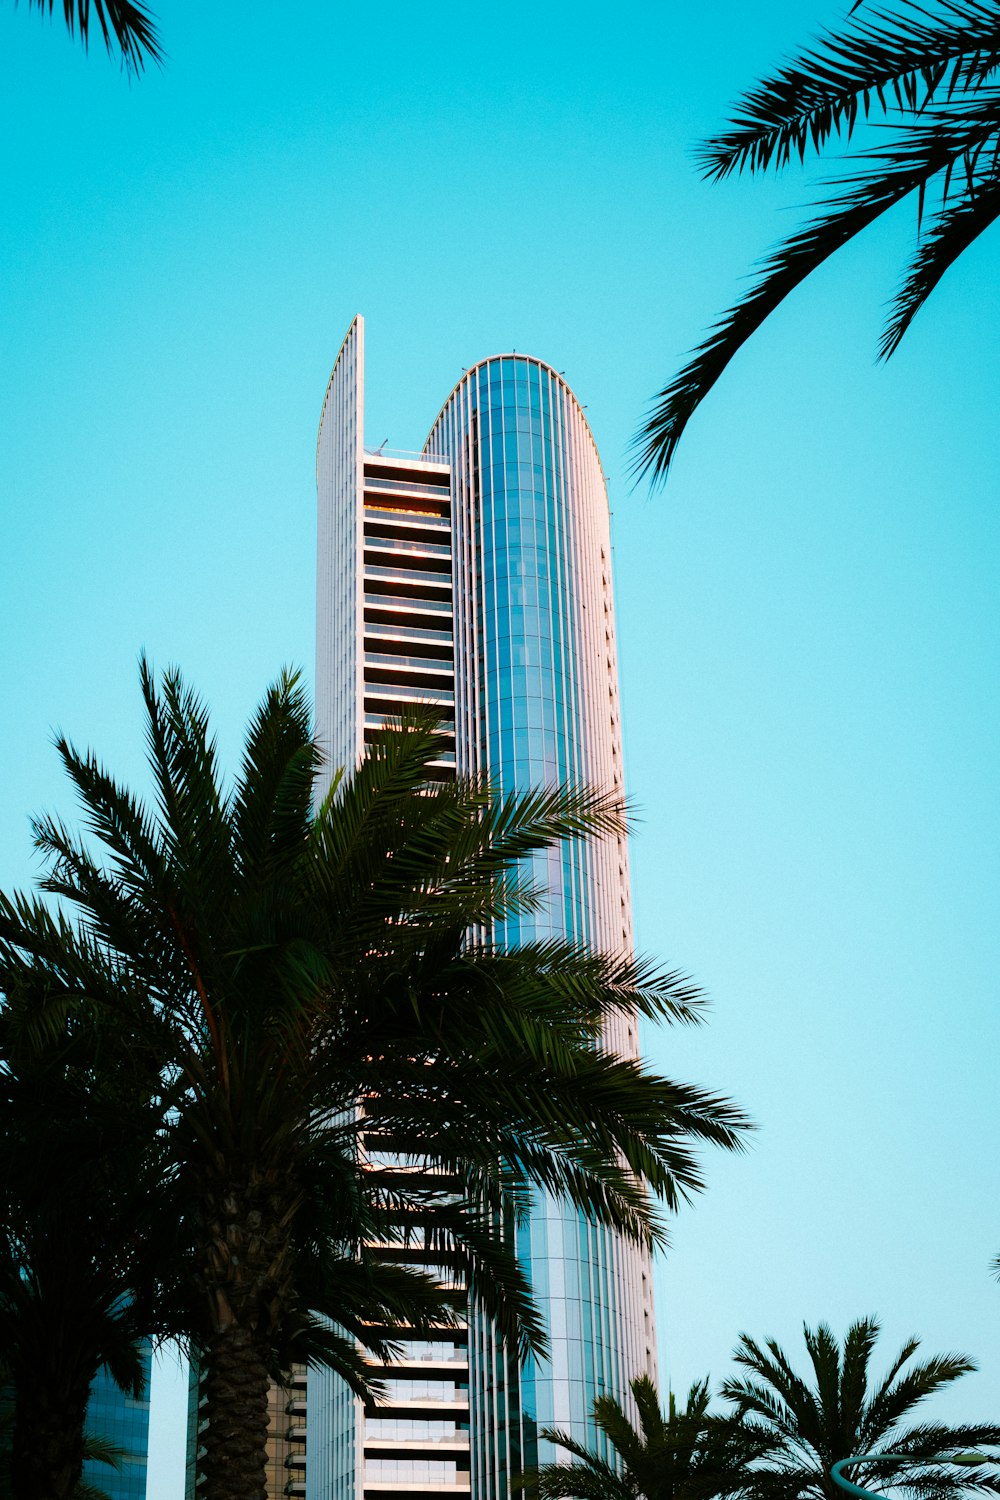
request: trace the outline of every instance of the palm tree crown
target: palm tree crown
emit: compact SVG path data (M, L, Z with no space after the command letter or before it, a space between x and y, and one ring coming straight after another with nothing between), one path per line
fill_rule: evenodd
M780 168L837 140L850 143L858 125L876 115L890 127L876 141L847 153L855 168L838 178L816 217L772 250L748 292L719 321L679 374L661 391L637 438L638 470L663 480L688 421L742 346L787 295L832 254L900 200L916 194L919 239L891 307L878 351L883 359L892 354L915 315L950 265L1000 214L1000 0L949 0L931 10L911 1L899 10L854 13L840 31L824 33L817 43L743 96L729 128L700 147L699 158L705 176L716 181L736 172Z
M541 1435L570 1453L575 1461L548 1464L526 1478L526 1488L540 1500L720 1500L746 1491L748 1467L773 1448L774 1438L733 1418L710 1415L708 1380L693 1384L684 1406L679 1407L671 1392L666 1413L661 1409L654 1382L646 1375L631 1381L632 1401L640 1424L636 1427L620 1401L608 1396L598 1397L593 1406L594 1422L617 1461L603 1458L560 1430L547 1430Z
M435 727L417 718L385 734L315 807L321 764L300 685L287 673L269 692L249 727L241 772L229 790L222 783L205 707L173 672L159 686L144 663L142 681L155 805L151 809L63 739L58 745L99 853L53 818L36 824L37 842L52 862L44 888L77 915L73 924L35 899L0 900L0 962L24 952L58 979L60 1016L71 1003L114 1017L142 1067L158 1069L187 1250L190 1336L200 1355L209 1413L204 1470L213 1499L262 1495L267 1383L295 1358L323 1359L363 1391L367 1375L355 1341L384 1357L392 1348L386 1328L455 1316L432 1277L384 1261L369 1248L403 1234L432 1264L450 1263L514 1349L544 1348L544 1334L509 1236L537 1185L570 1200L591 1219L646 1245L664 1237L652 1199L672 1205L701 1185L692 1139L738 1146L747 1122L728 1102L664 1079L600 1047L605 1022L620 1012L694 1021L700 999L688 980L629 957L552 940L509 950L488 938L496 923L545 899L526 872L526 858L563 840L619 834L622 808L606 794L567 787L503 797L476 779L430 785L429 764L439 753ZM406 1173L360 1171L365 1151L412 1149L448 1189L433 1194ZM44 1004L28 1019L44 1026Z
M957 1500L971 1490L1000 1492L1000 1484L990 1466L956 1469L927 1462L945 1450L970 1449L1000 1441L1000 1427L989 1424L949 1425L931 1422L905 1425L916 1407L937 1391L975 1369L973 1361L960 1354L939 1355L917 1364L911 1363L920 1343L913 1337L905 1343L880 1381L871 1377L869 1365L880 1329L874 1318L859 1320L849 1328L841 1348L827 1324L803 1330L813 1376L811 1382L798 1375L774 1339L761 1344L742 1334L733 1358L749 1373L724 1381L720 1393L736 1406L736 1415L776 1439L775 1451L754 1467L770 1494L788 1499L843 1500L843 1492L830 1477L830 1465L854 1453L900 1453L913 1459L895 1466L861 1465L851 1471L852 1481L876 1491L901 1489L909 1495L936 1500Z

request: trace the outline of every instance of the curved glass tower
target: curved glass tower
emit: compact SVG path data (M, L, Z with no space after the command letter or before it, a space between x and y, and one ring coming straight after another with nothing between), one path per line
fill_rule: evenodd
M607 491L597 449L582 409L561 375L540 360L516 354L495 356L467 371L442 408L421 455L365 450L363 443L364 327L359 317L348 332L328 386L318 442L319 568L317 723L332 765L352 764L369 734L406 701L432 701L449 728L436 776L483 770L504 790L572 780L621 789L622 761ZM596 1446L589 1410L596 1394L626 1394L629 1378L655 1370L650 1271L645 1255L587 1224L577 1212L540 1194L517 1242L549 1329L551 1357L519 1371L484 1320L473 1316L466 1334L445 1345L412 1346L393 1372L393 1402L366 1421L327 1377L310 1374L307 1496L317 1500L420 1493L506 1500L513 1475L553 1453L540 1451L538 1430L555 1425ZM506 941L565 935L609 951L632 948L626 844L607 840L551 853L542 872L550 897L545 911L507 924ZM605 1040L618 1053L635 1054L636 1023L623 1020Z

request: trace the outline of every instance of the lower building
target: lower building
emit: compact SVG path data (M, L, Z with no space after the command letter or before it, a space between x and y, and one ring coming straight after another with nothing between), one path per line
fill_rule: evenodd
M124 1395L104 1369L99 1371L92 1385L87 1413L86 1435L100 1439L121 1450L120 1468L116 1469L106 1463L89 1460L85 1462L82 1476L85 1482L104 1492L112 1500L146 1500L150 1401L151 1349L146 1344L142 1354L145 1383L145 1397L137 1399Z

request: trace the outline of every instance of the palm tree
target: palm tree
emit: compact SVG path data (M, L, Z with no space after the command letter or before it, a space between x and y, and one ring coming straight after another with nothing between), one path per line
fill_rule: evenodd
M0 1365L0 1500L18 1500L12 1485L11 1454L14 1413L13 1389L10 1380L10 1372ZM86 1433L83 1438L84 1460L103 1464L120 1471L123 1453L119 1447ZM71 1500L109 1500L107 1492L82 1479L71 1492Z
M607 794L566 788L503 797L477 779L431 785L436 729L419 718L381 736L352 776L339 777L314 809L321 764L301 687L287 673L269 692L250 725L241 771L229 790L222 783L205 707L173 671L158 685L144 661L140 671L155 808L151 810L63 738L57 743L99 853L51 818L36 824L36 842L51 862L44 889L77 918L54 915L39 897L0 901L0 953L46 963L78 1005L113 1016L142 1070L154 1065L161 1079L189 1262L189 1332L204 1371L208 1418L203 1471L211 1500L263 1497L267 1386L295 1357L327 1360L361 1390L365 1371L354 1340L384 1354L392 1345L373 1327L442 1316L441 1297L430 1278L376 1261L365 1245L397 1232L435 1254L445 1244L474 1298L521 1354L545 1347L529 1288L504 1230L525 1215L532 1186L542 1186L640 1244L664 1238L654 1199L671 1208L701 1185L692 1140L737 1147L747 1122L729 1102L660 1078L600 1047L604 1023L619 1012L692 1022L700 999L688 980L633 959L554 940L508 950L488 936L510 914L537 909L544 896L525 872L525 859L562 841L622 833L623 811ZM421 1158L446 1178L450 1191L429 1196L405 1177L358 1170L371 1137L385 1145L419 1142Z
M750 289L719 321L679 374L660 392L636 440L639 471L664 479L687 421L743 345L784 298L833 253L902 199L916 194L918 238L914 252L892 304L878 351L883 360L892 354L915 315L950 265L1000 214L1000 0L948 0L931 10L911 0L899 10L852 13L840 30L830 32L743 96L727 129L702 145L698 154L705 177L715 181L744 170L753 173L783 167L838 140L850 144L858 125L876 116L890 127L846 154L856 169L838 177L817 216L774 248Z
M789 1499L843 1500L843 1492L829 1476L832 1463L858 1453L906 1454L913 1460L895 1465L860 1465L851 1471L851 1480L869 1489L897 1491L932 1500L959 1500L971 1490L1000 1492L1000 1483L989 1466L956 1469L927 1462L945 1450L971 1449L1000 1442L1000 1427L989 1424L949 1425L933 1422L905 1425L917 1406L936 1392L976 1368L974 1362L962 1354L942 1355L911 1365L920 1342L909 1338L880 1380L873 1380L868 1366L880 1329L875 1318L857 1320L849 1329L841 1347L826 1324L803 1329L814 1383L798 1375L774 1339L760 1345L743 1333L733 1357L750 1374L725 1380L720 1393L735 1406L736 1414L774 1437L776 1450L757 1467L776 1493Z
M0 1016L0 1366L5 1393L0 1491L20 1500L79 1500L84 1458L108 1458L106 1445L96 1447L83 1431L91 1385L102 1365L125 1394L141 1397L145 1383L139 1340L156 1332L168 1306L160 1268L175 1274L168 1252L176 1229L156 1100L125 1061L110 1027L101 1036L70 1021L55 1040L43 1043L17 1032L16 1018L31 988L46 987L49 976L30 963L7 967L2 980L7 999Z
M71 36L78 30L85 51L89 44L91 13L91 4L107 51L111 55L117 51L127 73L139 74L147 62L162 63L163 55L158 33L151 14L145 5L135 0L62 0L64 18ZM28 0L29 7L52 13L55 0Z
M734 1418L709 1415L710 1398L708 1380L693 1384L684 1407L679 1407L671 1391L666 1413L661 1409L655 1385L647 1375L631 1381L631 1393L640 1424L636 1428L622 1403L609 1396L599 1396L592 1406L595 1424L614 1455L614 1461L600 1456L560 1430L545 1430L542 1435L572 1455L574 1462L549 1463L525 1478L525 1488L540 1500L719 1500L749 1492L748 1468L774 1446L774 1438Z

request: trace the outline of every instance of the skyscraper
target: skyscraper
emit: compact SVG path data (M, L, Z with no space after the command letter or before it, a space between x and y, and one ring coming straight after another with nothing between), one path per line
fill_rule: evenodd
M151 1346L147 1343L142 1348L142 1361L146 1387L143 1398L137 1399L125 1395L113 1381L106 1369L100 1369L92 1383L87 1411L86 1432L88 1436L98 1438L120 1450L119 1468L115 1468L103 1462L89 1460L84 1463L82 1480L104 1492L112 1500L146 1500L149 1421L149 1386L151 1375Z
M408 702L433 703L446 729L436 776L484 771L504 790L569 780L622 788L621 744L607 491L597 449L582 409L560 374L540 360L513 354L486 359L466 372L442 408L420 455L364 448L364 324L358 316L345 337L326 392L317 449L318 525L317 731L332 766L354 765L367 738ZM411 1340L390 1377L391 1402L368 1416L334 1377L309 1372L307 1500L473 1494L475 1500L506 1500L511 1477L546 1454L538 1429L556 1425L596 1444L589 1408L597 1393L623 1393L630 1378L655 1367L649 1263L642 1253L586 1223L576 1211L539 1193L530 1221L518 1233L518 1249L549 1327L551 1358L520 1371L480 1316L434 1340ZM500 937L508 942L559 934L611 951L631 948L632 932L625 842L606 841L552 851L540 871L550 892L546 912L509 923ZM606 1041L624 1055L637 1051L636 1024L623 1020Z

